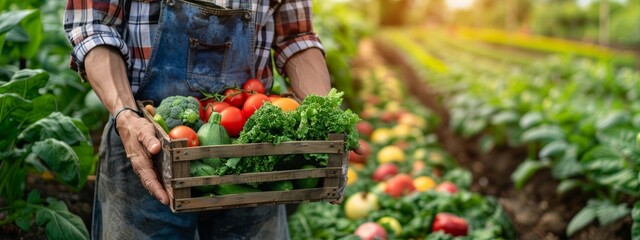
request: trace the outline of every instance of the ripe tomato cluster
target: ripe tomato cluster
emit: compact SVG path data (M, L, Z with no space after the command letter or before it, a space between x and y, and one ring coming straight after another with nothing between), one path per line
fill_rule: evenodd
M274 94L265 95L265 87L262 82L257 79L249 79L239 88L228 88L223 91L222 95L215 95L202 99L198 99L201 106L200 116L203 122L207 122L212 112L217 112L221 114L221 120L220 124L226 129L230 137L236 138L242 130L247 119L259 108L266 102L271 102L281 97Z

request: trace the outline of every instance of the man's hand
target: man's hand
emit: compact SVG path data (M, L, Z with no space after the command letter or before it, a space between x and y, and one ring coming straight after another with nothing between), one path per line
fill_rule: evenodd
M152 154L158 153L161 149L161 143L155 136L153 125L147 120L140 117L132 111L125 111L120 113L116 120L117 129L122 141L128 158L130 159L133 170L139 177L143 185L150 193L162 203L166 205L169 203L168 195L160 183L155 173L151 159ZM117 49L105 46L97 46L86 55L85 62L87 77L92 87L107 109L113 114L124 107L134 107L135 103L126 72L126 67L122 57Z
M119 134L121 138L128 158L130 159L133 170L137 174L145 189L153 196L165 205L169 205L169 197L159 181L154 169L151 156L161 151L161 143L156 137L153 125L146 119L140 117L131 111L126 111L119 115L116 120Z

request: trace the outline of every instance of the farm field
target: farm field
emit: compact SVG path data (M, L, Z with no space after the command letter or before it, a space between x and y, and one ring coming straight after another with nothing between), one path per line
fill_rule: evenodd
M425 2L355 0L351 1L313 1L315 30L322 41L333 87L342 94L341 108L356 114L360 119L356 126L359 144L367 150L364 155L349 154L348 179L342 203L313 202L288 205L288 226L292 239L547 239L640 239L640 43L639 32L618 30L633 27L631 19L640 19L640 4L630 1L603 4L595 1L580 8L577 1L564 1L553 6L570 11L544 12L547 3L523 0L510 1L511 7L525 9L506 13L488 0L477 0L471 5L444 16L433 10L441 0ZM64 3L30 1L19 4L0 1L0 124L5 130L0 141L0 239L61 239L62 233L73 232L64 239L85 239L90 228L97 155L102 129L109 116L90 86L68 68L70 46L65 39L61 20ZM276 84L271 93L285 94L290 91L288 80L276 74ZM601 30L604 19L593 14L608 7L608 36L604 42ZM403 12L404 18L390 18L389 13ZM474 15L481 9L488 11L486 16Z

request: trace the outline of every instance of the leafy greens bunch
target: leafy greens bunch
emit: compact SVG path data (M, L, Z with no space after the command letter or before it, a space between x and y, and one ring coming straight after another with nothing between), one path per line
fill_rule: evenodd
M349 109L345 110L341 109L343 92L339 92L334 88L325 96L312 95L307 96L296 110L289 112L283 111L278 107L267 102L248 119L240 135L234 142L235 144L256 143L269 143L278 144L285 141L312 140L327 140L329 133L346 134L345 145L346 150L352 150L359 147L358 134L356 124L361 118ZM220 174L273 171L280 163L293 159L292 155L282 155L280 156L264 156L246 157L227 161L226 168L222 168L225 172ZM320 166L327 166L328 154L305 154L305 158L313 160Z

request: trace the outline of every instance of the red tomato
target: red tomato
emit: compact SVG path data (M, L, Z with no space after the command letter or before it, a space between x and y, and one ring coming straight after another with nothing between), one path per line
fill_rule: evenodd
M215 102L210 105L213 107L213 111L220 113L223 109L230 106L228 103L224 102Z
M203 101L202 101L196 97L192 97L197 100L200 106L199 107L199 115L201 120L205 121L205 113L204 109L206 105L205 105Z
M254 112L262 106L265 101L270 103L270 99L265 95L261 93L254 93L247 98L244 104L242 110L243 115L244 113L244 117L248 119Z
M242 111L238 108L234 106L230 106L225 108L221 111L221 124L225 129L228 133L230 137L234 138L238 137L243 128L246 121L245 117L243 116Z
M207 120L203 119L204 123L207 123L210 116L212 112L216 112L220 113L222 109L223 109L230 106L228 103L224 102L213 102L205 106L204 115L206 119Z
M265 92L265 88L263 84L260 80L253 78L248 80L243 84L242 88L245 99L249 97L252 94L256 93L260 93L264 94Z
M466 236L468 232L468 225L466 220L455 215L448 213L443 212L441 213L437 213L434 219L432 227L432 232L442 231L453 236Z
M187 142L187 146L190 147L199 146L199 140L196 132L191 128L187 126L182 125L178 126L177 126L170 130L169 135L170 139L177 139L186 138Z
M242 90L234 88L229 88L224 91L224 92L225 97L223 101L234 107L240 108L243 106L245 99Z

